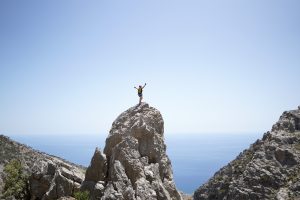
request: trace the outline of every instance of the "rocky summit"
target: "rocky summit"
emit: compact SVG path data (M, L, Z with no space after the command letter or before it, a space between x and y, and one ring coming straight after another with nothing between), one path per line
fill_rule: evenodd
M166 146L164 142L164 121L159 111L146 103L142 103L127 110L117 117L117 119L113 122L112 127L106 140L106 144L103 153L97 148L91 160L91 162L86 172L84 181L81 185L81 190L89 190L91 199L112 200L181 200L182 198L175 185L173 178L171 163L166 153Z
M284 112L277 123L273 125L272 130L264 134L262 138L251 145L249 149L243 151L237 158L221 169L205 184L200 187L194 194L194 200L214 199L219 200L233 199L240 200L248 200L246 199L257 200L268 199L287 200L300 199L300 106L298 109Z

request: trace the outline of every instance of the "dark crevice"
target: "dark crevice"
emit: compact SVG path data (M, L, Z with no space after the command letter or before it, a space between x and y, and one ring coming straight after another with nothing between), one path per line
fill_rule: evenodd
M115 186L114 182L112 183L114 190L118 192L118 188Z
M54 185L55 188L57 199L59 198L58 193L58 187L57 186L58 184L55 176L54 175L55 187Z
M108 180L109 175L110 163L110 156L107 156L106 154L106 159L107 167L106 174L104 180L106 186L108 184L106 183L110 180Z
M300 129L300 119L296 117L295 118L295 130L299 131Z

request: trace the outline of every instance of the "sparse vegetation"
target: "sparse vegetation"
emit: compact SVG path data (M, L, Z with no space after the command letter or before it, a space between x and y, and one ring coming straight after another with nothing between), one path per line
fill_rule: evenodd
M75 192L74 195L75 199L78 200L89 200L89 192L87 191L77 191L79 192Z
M81 168L83 169L80 169L82 173L84 173L85 175L86 171L86 168Z
M234 173L238 174L239 175L243 173L248 163L252 160L254 153L253 151L250 150L244 151L242 155L244 156L241 158L237 158L237 159L232 161L231 165L234 166Z
M224 196L225 195L227 191L224 189L220 189L219 191L219 195L222 196Z
M2 197L3 198L7 199L9 197L13 197L16 199L28 199L28 177L23 171L22 163L18 160L14 159L5 165L4 170L5 174L4 179L4 188L3 192Z
M295 144L294 146L296 150L300 151L300 143Z

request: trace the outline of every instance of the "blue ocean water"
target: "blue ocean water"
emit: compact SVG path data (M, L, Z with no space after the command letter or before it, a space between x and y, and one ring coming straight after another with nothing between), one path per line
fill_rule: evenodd
M165 134L167 149L167 153L171 160L172 164L175 181L178 188L185 193L192 194L198 187L204 183L219 169L235 158L241 151L249 147L257 139L262 137L262 134L255 133L251 134L224 134ZM8 135L13 139L21 143L27 144L35 149L54 155L84 166L88 166L92 156L96 147L103 149L105 142L106 135L102 134L97 135L53 135Z

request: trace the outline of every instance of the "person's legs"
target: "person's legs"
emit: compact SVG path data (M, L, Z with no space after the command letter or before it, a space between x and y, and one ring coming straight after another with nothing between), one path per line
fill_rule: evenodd
M142 96L140 96L139 103L140 105L142 101Z

